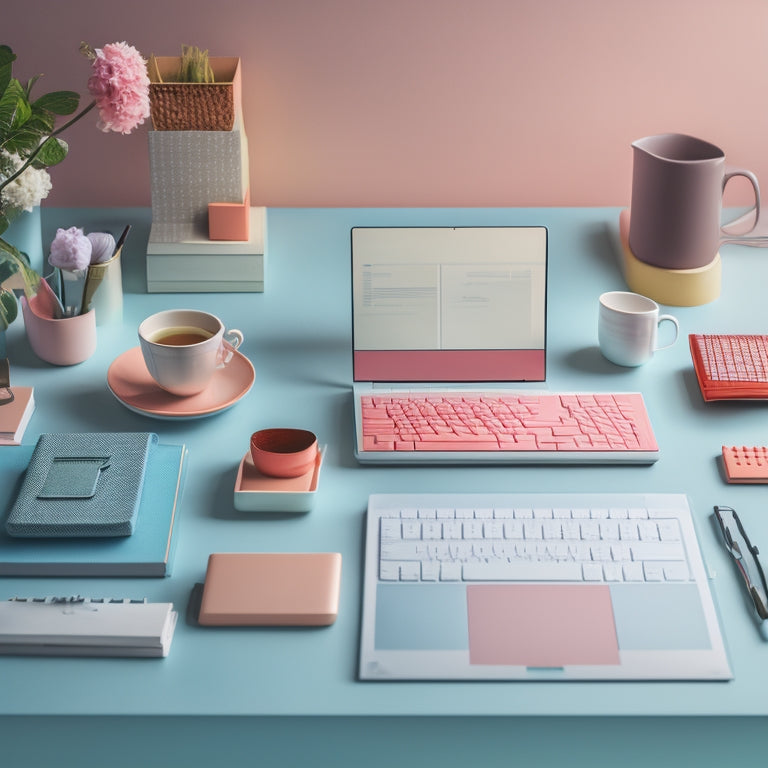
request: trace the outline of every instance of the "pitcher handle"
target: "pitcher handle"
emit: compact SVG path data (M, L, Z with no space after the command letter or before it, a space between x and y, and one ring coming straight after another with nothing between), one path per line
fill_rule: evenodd
M742 176L748 179L752 185L755 197L755 204L748 211L737 218L721 227L721 233L720 244L726 243L768 246L768 231L761 231L764 227L759 227L760 223L761 203L759 184L757 178L753 172L744 169L734 168L726 166L722 187L723 192L728 181L735 176ZM731 228L735 226L742 226L753 220L752 225L745 231L734 232Z

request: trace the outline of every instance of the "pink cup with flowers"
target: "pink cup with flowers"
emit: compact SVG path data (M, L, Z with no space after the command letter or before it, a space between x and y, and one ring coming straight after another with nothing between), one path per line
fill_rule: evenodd
M21 304L27 336L32 349L39 358L54 365L67 366L82 363L93 355L96 349L97 337L95 314L93 310L81 315L56 319L46 315L39 305L40 298L39 294L29 298L21 297Z

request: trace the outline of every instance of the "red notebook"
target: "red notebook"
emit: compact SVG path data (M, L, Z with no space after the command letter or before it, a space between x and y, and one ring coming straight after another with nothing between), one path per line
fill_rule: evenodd
M768 399L768 335L741 334L689 334L689 341L693 364L704 401L744 399Z

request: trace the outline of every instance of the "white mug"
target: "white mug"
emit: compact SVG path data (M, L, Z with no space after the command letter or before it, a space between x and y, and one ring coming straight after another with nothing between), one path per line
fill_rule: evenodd
M672 346L677 340L679 333L679 324L676 318L668 314L660 314L659 305L650 298L631 292L614 291L601 294L599 300L598 335L600 349L604 357L616 364L631 367L638 366L648 361L656 351ZM674 327L674 336L668 344L658 345L658 328L663 321L669 321Z
M139 326L138 333L144 361L151 376L162 389L179 396L189 396L203 391L209 383L215 370L227 364L234 352L243 342L243 334L237 329L226 330L221 320L213 314L197 310L175 309L158 312L145 319Z

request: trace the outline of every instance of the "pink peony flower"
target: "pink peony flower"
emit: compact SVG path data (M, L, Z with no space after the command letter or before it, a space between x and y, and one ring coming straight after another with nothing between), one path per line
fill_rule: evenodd
M134 47L123 42L104 45L103 49L95 49L95 58L92 63L93 72L88 81L88 88L96 103L99 113L98 127L105 132L112 131L127 134L147 119L150 113L149 96L149 80L146 69L146 64L140 53Z
M68 229L58 228L56 236L52 242L48 261L52 266L67 270L84 270L89 266L92 252L92 242L83 234L83 229L74 227Z

